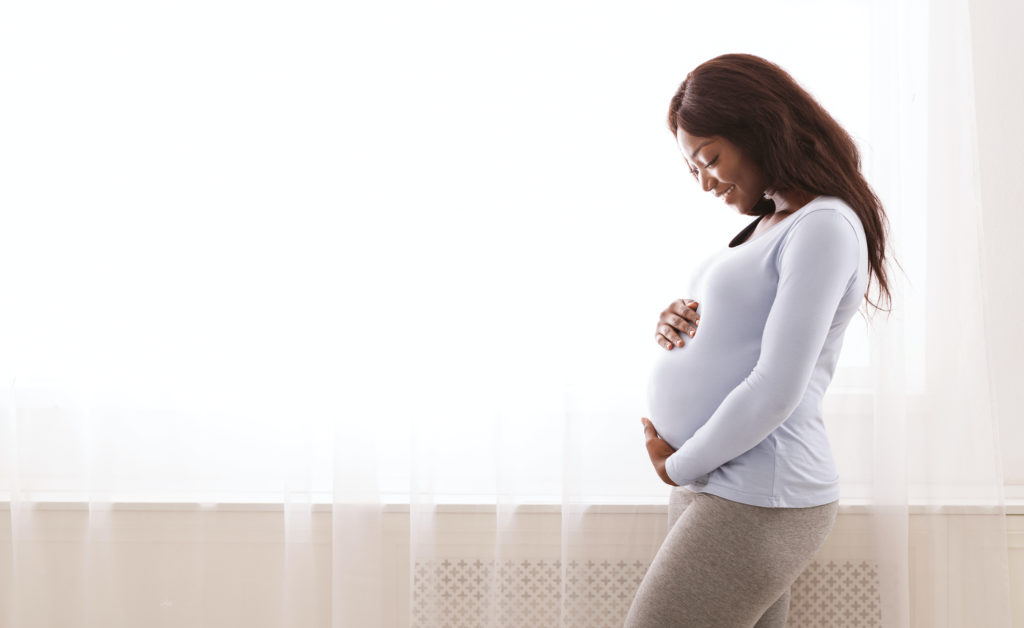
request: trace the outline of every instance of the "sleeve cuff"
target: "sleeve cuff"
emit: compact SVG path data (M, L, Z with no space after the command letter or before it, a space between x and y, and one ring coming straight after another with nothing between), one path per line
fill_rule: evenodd
M678 472L672 463L675 453L666 460L665 469L667 476L678 486L684 486L691 483L692 480L679 477Z

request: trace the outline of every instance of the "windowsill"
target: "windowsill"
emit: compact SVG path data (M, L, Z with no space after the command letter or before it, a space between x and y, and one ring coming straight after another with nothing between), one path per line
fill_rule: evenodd
M220 511L283 512L286 507L320 513L330 513L334 505L324 502L296 502L288 505L278 502L157 502L125 501L100 503L70 500L66 501L44 501L30 502L35 510L84 510L95 509L125 511ZM501 504L500 509L533 514L556 514L562 512L563 508L584 510L589 513L614 514L660 514L666 512L667 504L567 504ZM1000 507L974 504L951 504L939 505L909 504L905 510L911 515L939 514L946 515L989 515L1000 511ZM434 508L436 512L447 513L485 514L497 512L498 507L494 504L442 504L420 504L424 508ZM841 503L839 513L846 515L871 515L872 507L866 504L852 503ZM1024 500L1007 500L1004 510L1006 515L1024 516ZM381 504L383 513L401 513L411 511L408 503ZM11 511L11 501L0 501L0 511Z

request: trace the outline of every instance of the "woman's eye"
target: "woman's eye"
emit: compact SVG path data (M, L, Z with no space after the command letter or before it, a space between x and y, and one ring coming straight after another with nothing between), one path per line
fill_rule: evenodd
M709 162L708 163L705 167L710 167L717 163L718 158L716 155L716 158L715 158Z

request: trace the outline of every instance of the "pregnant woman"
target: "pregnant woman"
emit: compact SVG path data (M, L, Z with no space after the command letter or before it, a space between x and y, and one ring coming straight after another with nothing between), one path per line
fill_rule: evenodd
M861 174L858 149L843 128L783 69L757 56L730 53L707 61L690 72L671 101L668 123L688 168L699 184L738 212L758 217L698 268L690 298L676 301L661 315L655 338L666 349L654 366L649 385L649 417L642 418L648 454L660 478L671 486L668 534L641 583L626 619L625 628L786 626L790 586L825 542L838 513L839 481L822 417L821 402L835 369L845 331L853 315L867 298L871 277L890 300L885 266L887 221L882 205Z

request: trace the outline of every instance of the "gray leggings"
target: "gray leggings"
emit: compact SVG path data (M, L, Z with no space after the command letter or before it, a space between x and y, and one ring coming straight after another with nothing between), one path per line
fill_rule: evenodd
M669 504L669 531L638 589L625 622L625 628L672 628L676 627L717 628L784 628L787 619L791 585L815 556L829 535L838 511L838 501L809 508L768 508L739 503L708 493L694 493L682 487L672 487Z

